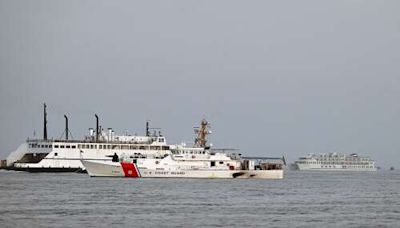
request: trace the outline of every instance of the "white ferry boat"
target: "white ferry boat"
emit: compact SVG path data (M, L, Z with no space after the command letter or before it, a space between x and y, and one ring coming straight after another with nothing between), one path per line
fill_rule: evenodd
M119 177L170 178L247 178L274 179L283 179L283 164L274 162L268 162L266 158L243 159L240 154L235 154L229 155L224 152L219 152L211 149L206 144L205 136L209 133L207 128L208 124L204 119L198 132L198 136L195 141L195 147L177 146L171 146L171 154L166 154L162 156L155 154L150 154L143 158L136 157L132 159L124 157L120 159L116 154L112 161L96 161L83 159L82 162L90 176L95 177Z
M150 130L148 121L146 125L146 136L117 135L110 127L106 132L99 125L99 120L96 114L96 129L89 129L89 135L82 140L73 140L69 139L68 118L65 116L66 123L64 139L47 139L47 118L46 105L44 105L44 127L42 139L29 139L8 156L5 169L35 172L72 172L85 170L80 160L85 159L96 161L104 161L111 160L113 155L136 158L146 157L149 154L158 154L158 156L163 156L171 153L170 148L166 141L166 138L160 134L150 134Z
M325 171L323 170L330 171L376 171L377 169L374 161L368 157L364 157L354 154L347 155L336 153L331 153L327 154L311 154L305 157L298 158L300 159L294 162L298 170L320 170Z

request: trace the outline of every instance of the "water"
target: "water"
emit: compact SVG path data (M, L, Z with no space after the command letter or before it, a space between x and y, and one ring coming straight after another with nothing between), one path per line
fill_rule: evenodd
M194 226L209 227L238 227L242 226L267 227L400 227L400 172L380 171L372 173L354 173L335 172L331 173L287 171L283 180L225 180L163 179L97 178L91 178L84 174L41 174L7 171L0 171L0 227L150 227L190 227Z

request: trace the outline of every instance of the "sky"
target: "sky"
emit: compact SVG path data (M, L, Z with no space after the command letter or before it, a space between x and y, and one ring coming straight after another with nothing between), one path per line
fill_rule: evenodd
M48 137L60 138L64 128L64 114L68 115L72 135L76 140L87 134L88 128L95 126L94 113L99 115L101 125L105 128L111 127L117 132L144 134L146 120L151 120L151 126L161 128L169 143L193 142L193 129L203 117L210 121L213 133L209 140L216 148L238 148L243 155L285 157L291 162L309 153L356 153L372 157L381 167L400 166L400 5L400 1L363 1L359 0L327 1L261 1L212 0L194 1L190 0L150 1L61 0L57 1L0 0L0 158L4 159L28 138L42 136L42 103L48 104Z

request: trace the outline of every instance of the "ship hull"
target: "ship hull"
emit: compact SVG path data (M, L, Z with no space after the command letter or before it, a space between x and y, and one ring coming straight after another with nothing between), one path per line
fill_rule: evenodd
M4 169L8 170L17 171L21 171L34 173L43 172L56 173L69 172L86 173L86 171L81 169L82 168L61 168L63 167L58 168L46 167L48 168L43 167L42 169L41 167L35 168L30 168L20 167L22 168L16 167L7 167Z
M89 176L96 177L125 177L125 174L120 163L110 162L99 162L84 160L82 160L82 164L84 165L85 169L89 175Z

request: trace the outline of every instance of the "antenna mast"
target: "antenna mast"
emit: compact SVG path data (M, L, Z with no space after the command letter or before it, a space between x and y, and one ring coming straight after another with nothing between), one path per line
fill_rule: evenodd
M194 130L197 135L197 136L195 139L195 146L205 148L207 145L207 138L206 140L207 135L211 134L210 127L209 123L204 119L201 122L200 128L195 128L195 130Z

